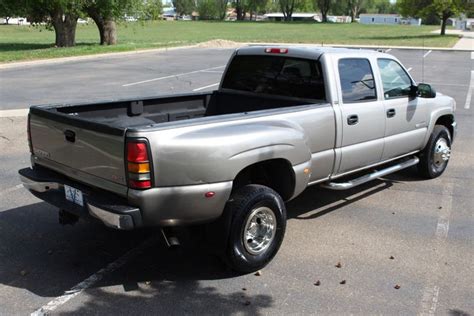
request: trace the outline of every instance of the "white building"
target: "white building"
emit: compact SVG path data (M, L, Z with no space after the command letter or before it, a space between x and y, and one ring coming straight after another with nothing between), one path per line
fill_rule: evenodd
M12 17L8 19L8 24L13 25L30 25L30 24L25 17ZM0 17L0 24L5 24L7 23L7 19L3 17Z
M474 19L472 18L467 18L463 13L461 16L456 19L455 18L454 24L455 28L461 30L473 30L474 28Z
M417 26L421 25L421 19L415 18L405 18L398 14L360 14L360 19L359 23L364 24L378 24L395 25L399 24L410 25L417 25Z

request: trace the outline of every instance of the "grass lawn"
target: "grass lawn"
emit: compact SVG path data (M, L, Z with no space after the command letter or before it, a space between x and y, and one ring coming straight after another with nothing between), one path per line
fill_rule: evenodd
M450 47L457 42L457 36L447 35L443 37L429 32L439 28L435 26L423 26L419 27L396 25L392 26L380 25L293 23L247 22L155 21L157 22L135 22L119 24L118 29L119 44L114 46L101 46L97 44L99 36L95 25L78 25L76 36L77 46L72 48L53 48L54 32L46 30L42 27L0 25L0 62L4 62L94 54L100 53L185 45L197 43L215 39L222 39L240 42L277 42L372 45Z

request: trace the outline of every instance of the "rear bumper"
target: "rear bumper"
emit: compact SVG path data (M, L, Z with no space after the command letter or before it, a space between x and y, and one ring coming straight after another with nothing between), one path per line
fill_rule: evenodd
M38 198L78 216L99 219L107 226L118 229L128 230L145 226L153 227L194 225L212 221L220 217L232 190L232 181L185 186L161 187L144 190L135 190L129 189L127 198L97 188L91 187L70 179L57 172L35 164L34 169L28 168L19 170L20 177L25 188ZM83 207L66 199L64 188L65 184L81 191L83 196ZM208 198L204 195L209 192L214 192L212 198Z
M117 229L128 230L142 226L142 216L139 208L128 205L127 200L118 196L102 190L96 189L83 185L64 177L57 173L40 167L28 168L19 170L20 178L25 188L38 198L78 216L98 219L107 226ZM74 203L69 201L65 198L64 185L68 185L82 191L83 197L83 206Z

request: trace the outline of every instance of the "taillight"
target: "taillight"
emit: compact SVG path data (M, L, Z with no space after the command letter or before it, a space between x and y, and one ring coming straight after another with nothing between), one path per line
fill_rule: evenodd
M132 141L127 143L127 161L128 179L128 183L130 188L139 189L146 189L151 188L152 184L151 179L151 171L150 162L147 143L140 141Z
M288 48L265 48L265 53L280 54L287 54L288 52Z
M28 114L27 125L27 134L29 150L32 155L33 153L33 148L31 135L30 118L30 114Z

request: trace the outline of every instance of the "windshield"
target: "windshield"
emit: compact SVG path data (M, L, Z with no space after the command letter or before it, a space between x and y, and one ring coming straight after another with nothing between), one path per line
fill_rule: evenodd
M311 99L325 100L325 94L324 83L320 63L314 60L278 56L252 55L238 55L234 57L228 69L221 88L257 93Z

